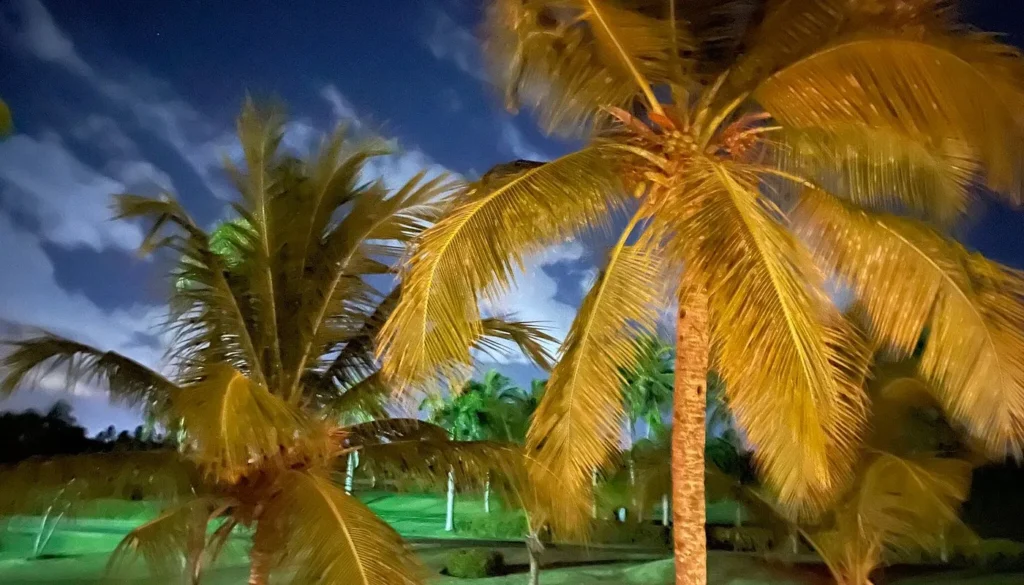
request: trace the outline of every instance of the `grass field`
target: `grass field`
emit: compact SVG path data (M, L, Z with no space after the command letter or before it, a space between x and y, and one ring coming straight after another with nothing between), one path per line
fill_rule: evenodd
M39 559L29 559L41 519L34 517L9 518L0 536L0 585L87 585L108 582L104 579L107 557L126 532L155 515L159 506L151 502L104 502L61 524ZM442 496L369 492L359 495L367 505L409 539L429 569L438 575L430 582L435 585L510 585L527 581L523 572L485 579L469 580L440 576L446 555L454 548L477 547L500 551L513 571L524 571L528 560L521 542L476 540L444 531L444 501ZM641 584L668 585L672 582L672 563L665 548L621 546L555 546L545 553L541 585ZM825 585L832 582L820 566L794 566L769 562L750 554L713 551L709 557L709 582L716 585ZM247 537L240 533L232 539L217 566L208 571L204 583L211 585L241 584L247 580ZM889 582L900 585L1024 585L1024 574L976 575L949 573L900 579ZM140 566L118 576L120 583L165 585ZM456 518L482 514L482 504L478 498L462 497L456 504ZM731 508L713 512L727 517L734 513ZM179 579L166 580L167 585L182 583Z

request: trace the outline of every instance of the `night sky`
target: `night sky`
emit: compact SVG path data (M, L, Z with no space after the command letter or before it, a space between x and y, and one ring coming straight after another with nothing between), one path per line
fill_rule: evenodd
M246 93L283 99L291 116L286 142L298 151L340 122L396 141L402 152L373 169L394 185L423 168L475 177L496 163L516 158L545 160L567 151L572 145L544 138L527 113L512 118L482 72L474 31L481 16L482 3L468 0L325 0L295 3L266 0L64 1L0 0L0 93L14 112L17 134L0 143L0 335L17 335L24 325L38 326L129 355L156 368L162 367L163 342L158 334L166 288L159 265L133 255L142 235L138 226L109 222L111 193L173 191L204 226L224 218L230 191L219 162L236 151L232 122ZM569 242L535 260L503 307L525 319L547 322L556 334L564 334L593 271L594 250ZM968 244L994 258L1024 269L1024 214L987 203L967 233ZM979 28L1006 33L1014 44L1024 46L1024 15L1016 0L964 1L965 18ZM107 406L101 388L75 387L73 400L79 420L94 431L109 424L128 429L137 425L137 414ZM0 408L45 407L68 392L60 379L41 379L38 392L21 392ZM535 372L515 359L497 366L524 384Z

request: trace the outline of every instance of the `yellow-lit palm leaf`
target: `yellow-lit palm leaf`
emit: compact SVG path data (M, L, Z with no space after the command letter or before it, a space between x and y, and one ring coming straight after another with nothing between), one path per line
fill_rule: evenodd
M624 410L621 390L624 380L621 372L633 365L636 358L635 337L655 331L658 314L657 304L664 300L664 284L658 247L651 238L643 238L631 246L626 243L639 215L628 226L611 252L606 266L584 299L560 352L559 359L545 386L545 392L531 423L527 440L528 448L540 465L561 481L562 507L582 509L579 518L586 521L591 499L591 476L595 469L605 466L618 449Z
M822 293L823 279L803 247L787 229L782 213L760 194L758 175L748 169L706 159L695 159L676 197L668 198L659 219L667 222L666 231L676 229L686 262L686 277L691 286L701 286L708 294L713 344L717 355L716 368L726 382L729 405L754 448L757 463L785 506L820 510L850 477L866 417L862 384L867 368L867 349Z
M928 340L921 363L922 374L936 385L940 400L951 418L963 424L984 443L992 456L1022 453L1021 427L1024 416L1024 279L1021 273L971 254L927 226L910 220L853 209L819 191L807 190L798 211L806 239L811 242L821 263L852 287L869 315L874 335L888 343L898 357L909 355L928 326Z
M423 234L403 276L401 300L380 333L378 350L385 376L399 384L421 384L446 369L457 371L471 362L470 349L483 333L478 301L497 297L512 285L515 271L522 268L524 258L555 242L561 242L578 233L583 226L602 223L611 209L625 198L610 158L601 146L592 146L545 164L533 166L521 172L481 180L456 197L447 216Z
M1024 99L1019 83L1021 64L1015 49L978 36L953 36L902 37L884 32L851 36L829 44L773 74L758 86L753 97L782 124L798 128L832 128L857 124L894 129L910 136L939 140L956 138L974 147L985 171L988 187L1019 200L1022 175L1021 164L1016 155L1023 141L1020 108ZM1019 80L1009 81L1004 77L1009 72L1015 73Z
M354 585L393 585L421 583L425 575L416 558L393 529L357 499L350 496L325 477L291 470L282 476L279 484L281 491L269 504L263 514L259 530L263 531L271 551L281 555L282 565L292 573L289 582L298 585L310 585L328 583L350 583Z
M199 498L165 510L155 518L131 530L119 543L108 560L107 573L115 575L127 570L139 560L143 561L152 574L164 577L181 574L183 569L196 571L198 567L183 567L183 558L198 563L206 546L207 527L216 504L213 499Z
M508 107L515 109L522 103L538 110L547 129L577 134L608 106L629 108L634 100L642 98L656 111L661 111L651 86L668 81L681 52L693 47L682 20L678 18L673 28L665 13L656 17L626 8L620 3L607 0L542 0L538 1L500 0L491 4L485 26L485 49L498 82L505 90Z
M327 440L311 421L306 420L300 412L229 366L222 365L209 368L205 379L182 390L173 401L173 411L182 419L188 435L193 457L209 476L225 482L234 482L255 468L276 463L283 464L293 449L311 450L310 456L326 456Z
M978 164L971 149L963 142L951 139L936 141L927 138L910 136L892 128L874 128L863 125L846 125L833 128L790 129L775 137L779 166L784 170L814 182L826 190L855 204L871 208L896 212L910 212L922 217L935 220L941 225L950 225L967 211L971 187L977 178Z

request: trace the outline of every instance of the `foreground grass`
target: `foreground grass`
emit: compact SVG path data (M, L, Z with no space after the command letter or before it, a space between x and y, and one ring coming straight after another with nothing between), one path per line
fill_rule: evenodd
M77 518L61 524L44 552L47 558L28 560L40 521L38 517L11 518L0 537L0 585L90 585L103 583L108 556L126 532L155 515L160 507L157 503L114 501L81 510ZM525 571L526 554L520 542L470 540L444 531L444 497L439 495L368 492L359 495L366 504L410 540L434 576L430 585L508 585L524 583L527 577L523 572L477 580L458 579L439 575L450 549L474 546L500 551L514 570ZM653 560L666 553L637 547L581 547L563 546L548 550L540 585L577 585L618 584L671 585L673 572L671 559ZM714 551L709 556L709 582L713 585L825 585L833 583L820 566L793 566L769 562L754 555ZM246 582L248 538L241 533L230 541L220 563L207 572L205 585L233 585ZM982 575L952 572L886 581L895 585L1021 585L1024 581L1022 574ZM180 579L158 579L148 575L143 567L135 567L120 576L119 582L142 585L179 585ZM481 500L465 496L457 501L456 516L465 518L484 513Z

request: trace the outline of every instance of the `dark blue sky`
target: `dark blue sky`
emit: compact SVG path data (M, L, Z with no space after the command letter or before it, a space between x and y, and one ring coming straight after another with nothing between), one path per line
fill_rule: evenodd
M202 223L211 224L223 216L229 188L218 170L221 157L232 153L232 121L245 93L283 98L293 117L288 138L296 145L344 120L398 142L404 151L376 169L396 183L425 166L473 176L508 158L547 159L571 147L542 137L528 116L510 117L485 80L472 32L481 16L481 2L466 0L317 0L295 3L267 0L68 1L2 0L0 4L0 92L14 111L18 134L0 144L0 324L0 333L17 331L16 323L37 325L131 355L156 367L160 364L161 342L154 327L160 320L164 286L158 265L131 255L141 236L137 227L109 222L109 195L119 191L173 190ZM564 332L591 272L590 251L571 243L552 251L526 271L522 289L510 295L507 307L530 319L548 321L557 332ZM1024 218L996 205L970 233L968 242L999 260L1024 268ZM1014 43L1024 40L1021 15L1005 7L1012 1L965 1L967 17L980 28L1012 33ZM112 422L120 427L135 426L135 415L108 408L96 389L82 387L74 400L80 420L95 429ZM51 403L64 390L57 380L41 380L42 393L22 393L0 407L14 408ZM532 372L520 363L501 366L524 382Z

